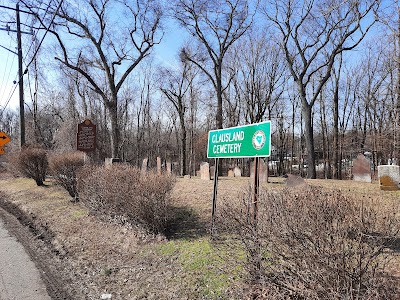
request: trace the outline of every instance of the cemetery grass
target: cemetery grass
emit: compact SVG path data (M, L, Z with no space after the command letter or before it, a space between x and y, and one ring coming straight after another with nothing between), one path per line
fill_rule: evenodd
M139 229L110 222L101 221L95 216L91 215L81 203L72 203L67 192L47 179L44 187L38 187L32 179L1 177L0 206L17 217L22 224L28 227L35 238L25 241L26 246L32 248L33 257L40 268L47 273L49 290L53 292L53 299L100 299L102 294L112 294L112 299L243 299L247 297L246 286L247 275L243 267L246 260L246 254L240 243L217 228L215 238L210 240L211 201L214 182L194 178L188 179L178 178L171 199L171 220L165 235L151 235ZM400 198L400 192L384 192L379 190L378 182L370 184L347 181L306 180L308 184L318 186L324 189L339 189L360 198ZM250 182L248 178L228 178L224 177L219 179L217 209L221 199L227 200L235 198L249 188ZM261 188L274 189L283 189L283 179L271 177L269 183L263 183ZM400 257L391 267L394 276L399 276Z

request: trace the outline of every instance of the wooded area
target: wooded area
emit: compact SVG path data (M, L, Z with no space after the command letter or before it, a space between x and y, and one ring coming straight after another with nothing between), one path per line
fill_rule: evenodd
M269 159L272 175L299 173L310 178L318 177L343 179L347 176L346 169L359 152L370 158L374 166L398 161L400 154L400 7L398 1L278 0L271 1L243 0L178 0L164 1L94 0L70 1L40 1L22 0L19 5L31 13L31 29L40 33L25 41L24 49L35 48L27 53L26 62L32 61L25 76L27 143L43 145L47 150L62 151L76 149L76 126L87 118L97 125L97 149L93 156L94 161L103 161L107 157L115 157L139 167L143 158L148 157L151 164L155 165L157 156L173 162L177 175L195 174L201 161L206 161L207 135L209 130L271 120L273 153ZM0 106L0 126L14 141L13 151L18 148L18 112ZM164 37L176 25L176 60L162 63L156 60L157 50L164 42ZM226 165L247 166L247 161L241 160L224 160ZM0 24L11 21L6 14L0 13ZM44 33L48 33L43 43L39 42Z

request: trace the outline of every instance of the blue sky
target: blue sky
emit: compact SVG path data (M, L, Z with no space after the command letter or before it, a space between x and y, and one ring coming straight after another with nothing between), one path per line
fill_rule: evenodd
M18 89L13 81L17 79L18 68L17 55L14 54L0 47L0 108L4 107L9 100L7 107L14 109L18 107ZM180 28L175 22L168 22L165 25L165 35L161 43L154 48L155 52L154 54L155 62L163 64L173 68L177 63L178 51L186 37L188 36L184 29ZM0 45L15 51L17 46L16 33L3 31L0 30ZM26 57L32 38L30 35L25 34L22 36L23 44L23 56ZM10 11L12 17L8 17L4 14L5 9L0 8L0 21L13 20L16 12ZM15 0L0 0L0 5L15 7ZM21 12L21 23L27 23L28 15ZM26 95L28 92L26 76L24 76ZM28 31L28 27L22 26L22 31ZM14 29L17 27L14 23L9 26ZM4 23L0 23L0 28L6 27ZM381 3L393 1L394 0L386 0ZM29 50L32 54L33 49ZM46 39L50 38L47 35ZM26 99L29 98L27 94Z
M17 79L18 69L18 61L17 56L4 48L0 47L0 109L7 105L7 108L17 109L19 105L19 98L18 87L12 82ZM154 58L156 63L160 63L170 67L175 67L177 59L177 53L179 48L183 42L184 37L188 34L174 22L168 22L165 26L165 34L161 43L154 48ZM8 48L17 52L17 38L16 33L0 30L0 46ZM25 34L22 35L23 51L23 57L26 57L29 48L32 40L32 36ZM7 11L12 16L6 16L4 8L0 8L0 21L12 20L15 19L15 11ZM11 7L15 8L15 1L11 0L0 0L0 5ZM22 13L20 15L21 23L28 23L29 15ZM25 99L29 99L28 90L28 84L25 75L24 79L25 93ZM15 23L9 23L11 29L16 29ZM29 31L28 27L22 26L22 31ZM0 28L4 28L6 24L0 23ZM30 52L34 51L32 47ZM49 39L48 35L45 39ZM20 9L23 9L21 5Z
M18 60L16 55L0 47L0 106L3 108L6 104L12 93L12 91L15 87L13 82L16 78L18 71ZM8 32L1 30L0 33L0 45L8 48L16 52L17 44L16 33ZM18 104L18 87L11 99L8 107L16 108ZM5 9L0 9L0 21L11 20L4 13ZM15 7L12 1L4 0L0 0L0 5ZM24 22L27 18L21 15L21 22ZM10 24L10 28L16 29L16 24ZM0 28L4 28L6 24L0 23ZM24 41L26 38L24 36Z

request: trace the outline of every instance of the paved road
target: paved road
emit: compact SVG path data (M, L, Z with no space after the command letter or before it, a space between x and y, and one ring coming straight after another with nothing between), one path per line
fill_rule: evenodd
M40 277L39 272L21 244L13 237L9 233L5 228L2 219L0 219L0 300L52 300L47 293L44 284Z

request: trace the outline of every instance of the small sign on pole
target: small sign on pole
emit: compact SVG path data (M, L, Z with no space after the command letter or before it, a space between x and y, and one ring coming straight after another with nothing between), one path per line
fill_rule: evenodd
M96 125L92 123L89 119L86 119L85 121L79 124L78 123L77 142L77 150L87 152L94 151L96 148Z

